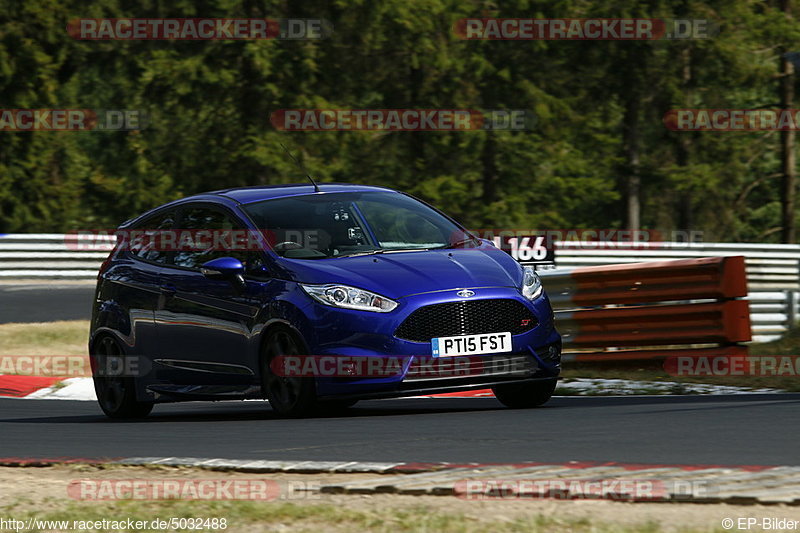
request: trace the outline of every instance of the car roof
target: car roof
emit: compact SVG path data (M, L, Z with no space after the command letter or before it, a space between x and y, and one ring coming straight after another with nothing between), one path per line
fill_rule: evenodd
M298 183L300 184L268 185L232 188L200 193L164 204L126 221L119 228L127 227L160 211L192 202L203 202L226 201L238 204L247 204L277 198L315 194L321 194L343 192L364 192L371 191L388 192L401 194L397 191L384 187L337 183L319 183L320 192L316 193L312 184L308 183Z
M197 195L198 199L212 195L224 196L242 204L283 197L314 194L314 186L309 183L304 184L294 184L244 187L225 189ZM360 192L371 191L398 192L391 189L382 187L337 183L319 183L320 194L339 192Z

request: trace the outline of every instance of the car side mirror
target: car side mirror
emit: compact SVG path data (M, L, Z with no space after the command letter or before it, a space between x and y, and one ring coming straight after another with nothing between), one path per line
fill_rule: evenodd
M245 283L243 276L245 272L245 268L241 261L232 257L222 257L207 262L201 265L200 270L203 275L209 279L234 281L241 285Z

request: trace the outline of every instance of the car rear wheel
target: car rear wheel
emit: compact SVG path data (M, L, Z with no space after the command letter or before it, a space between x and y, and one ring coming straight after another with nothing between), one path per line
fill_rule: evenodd
M108 417L116 419L141 418L146 416L153 410L153 403L137 401L136 396L135 382L133 376L113 375L108 375L111 368L118 366L124 355L116 341L111 336L104 336L96 342L93 348L94 367L100 371L95 370L93 378L95 390L100 407Z
M300 342L291 331L284 328L277 328L269 332L264 343L264 355L262 359L262 389L274 412L280 416L287 417L301 417L311 415L317 406L316 390L314 378L307 378L280 376L273 372L271 365L275 358L283 356L296 356L303 355Z
M548 401L552 396L555 390L557 383L556 379L523 383L516 383L494 386L492 390L496 398L507 407L512 408L530 408L542 405Z

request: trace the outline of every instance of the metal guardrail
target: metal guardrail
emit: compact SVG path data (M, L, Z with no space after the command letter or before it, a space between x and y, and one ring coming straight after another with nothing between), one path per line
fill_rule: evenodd
M114 238L93 240L90 250L86 245L80 245L76 235L54 234L0 234L0 279L84 279L88 280L96 278L100 266L113 247Z
M745 256L753 336L754 341L763 342L780 338L800 312L800 245L713 243L663 243L659 242L627 244L626 243L568 242L556 242L556 270L562 270L581 267L670 260L689 258L741 255ZM51 234L0 234L0 279L54 279L91 280L95 278L100 265L112 247L113 238L109 237L106 242L94 237L90 249L79 243L77 235Z

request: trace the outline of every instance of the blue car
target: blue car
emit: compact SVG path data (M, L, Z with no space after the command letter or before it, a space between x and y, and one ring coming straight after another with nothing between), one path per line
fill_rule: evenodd
M341 184L248 187L204 193L160 206L118 227L117 245L100 269L95 297L89 344L99 405L110 418L146 417L157 402L267 398L277 416L304 417L324 409L349 407L359 400L433 394L491 388L499 401L513 409L543 405L553 394L560 369L561 339L555 328L550 302L533 267L521 265L490 241L477 238L440 211L404 193L386 188Z

